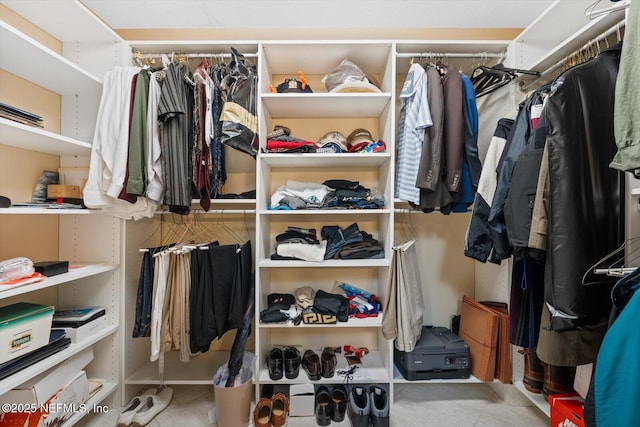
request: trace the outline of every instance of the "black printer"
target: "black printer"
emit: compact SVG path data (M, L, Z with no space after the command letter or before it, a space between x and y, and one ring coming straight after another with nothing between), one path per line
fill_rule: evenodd
M450 330L444 327L423 326L421 336L412 352L405 352L394 349L394 358L395 364L406 380L455 379L468 378L470 374L470 357L469 346L459 337Z

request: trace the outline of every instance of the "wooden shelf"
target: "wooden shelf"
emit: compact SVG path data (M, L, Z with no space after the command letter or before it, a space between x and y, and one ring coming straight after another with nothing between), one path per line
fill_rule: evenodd
M56 155L90 155L91 144L83 141L78 140L44 130L39 128L26 125L8 119L0 118L0 144L45 153Z
M285 260L274 260L266 259L259 262L259 267L264 268L280 268L303 267L324 267L329 268L342 267L346 268L363 267L388 267L390 264L390 260L385 258L386 259L369 259L347 260L327 260L320 262Z
M308 94L292 93L272 94L274 93L260 95L264 105L272 118L315 118L352 117L357 118L370 117L379 118L390 103L391 97L390 93L314 93Z
M335 324L325 325L327 324L308 324L300 323L298 326L290 322L284 323L259 323L259 328L271 329L284 328L321 328L325 327L332 328L361 328L372 327L379 328L382 324L382 312L377 317L357 318L351 318L346 322L338 322Z
M264 209L259 211L260 215L276 215L274 216L283 215L289 216L304 215L312 215L316 216L327 215L356 215L360 216L365 215L386 215L390 213L390 209L334 209L336 210L328 209L306 209L284 210L274 210Z
M384 153L260 153L259 156L263 164L273 167L289 168L310 167L346 167L363 168L380 166L390 161L391 155L388 151Z
M85 403L86 407L86 411L80 411L76 412L61 425L64 427L70 427L76 424L80 420L89 414L93 412L94 407L102 402L114 392L118 387L118 383L104 383L102 387L92 396Z
M118 325L112 325L78 343L72 344L67 348L25 368L18 372L4 379L0 383L0 395L16 387L48 369L53 367L67 359L119 330Z
M406 380L396 366L394 364L394 375L393 382L396 384L454 384L463 383L480 384L485 383L472 375L468 378L452 379L441 379L419 380L409 381L411 380Z
M537 394L529 392L524 386L522 380L514 382L514 386L522 393L524 397L530 401L548 417L550 417L550 406L549 404L541 393Z
M382 358L379 351L373 351L361 358L362 363L353 375L353 378L349 380L349 384L358 383L389 383L388 370L384 367ZM344 382L344 377L337 374L338 370L347 369L349 365L345 358L340 354L336 354L337 359L336 372L333 377L329 378L322 377L319 381L311 381L304 370L301 365L297 378L291 379L284 377L279 380L270 380L268 369L266 366L260 370L258 380L260 384L305 384L311 382L315 384L335 384Z
M3 21L0 21L0 68L38 85L61 95L89 94L100 95L102 88L101 80L57 53L19 31Z
M269 66L269 71L273 74L291 74L296 75L300 69L307 75L317 74L322 75L330 72L346 58L356 64L366 73L377 74L381 73L386 65L392 49L392 42L355 41L337 41L333 42L321 41L267 41L263 42L264 57Z
M165 353L165 365L164 384L212 385L214 376L218 368L228 361L229 355L229 351L211 351L205 354L197 356L188 362L183 362L179 360L179 352L173 352ZM154 362L149 362L125 379L125 384L162 384L158 375L158 361Z
M10 207L8 208L0 208L0 215L23 215L27 214L42 215L85 215L89 214L100 215L105 213L99 210L79 209L63 209L39 207Z
M117 269L119 265L103 264L92 264L93 265L70 266L72 267L68 273L61 274L47 278L40 282L26 285L0 285L0 300L6 298L31 292L46 288L63 284L76 280L92 276Z
M63 42L98 42L111 43L122 42L122 38L105 23L78 0L2 0L2 3L57 39Z

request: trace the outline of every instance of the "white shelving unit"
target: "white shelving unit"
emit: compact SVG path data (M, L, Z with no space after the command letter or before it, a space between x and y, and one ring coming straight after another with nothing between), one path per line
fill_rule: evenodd
M550 406L542 394L537 394L529 392L524 386L523 382L521 381L514 381L514 385L524 396L544 413L549 417L550 415Z
M39 152L57 155L70 155L74 156L83 155L89 155L91 146L89 143L60 135L39 128L26 125L2 118L0 118L0 134L2 137L2 144Z
M211 351L206 354L198 356L189 362L180 362L177 352L173 352L165 354L165 367L164 384L208 385L212 385L214 376L217 369L229 360L229 352L221 351ZM163 384L159 378L158 367L158 363L154 362L148 362L125 379L126 385L155 384Z
M58 156L58 164L65 167L88 167L97 109L102 89L101 75L120 63L122 39L77 0L54 0L49 2L2 0L2 4L61 42L61 53L54 51L23 31L22 25L0 21L0 68L32 83L35 91L39 90L35 85L59 95L61 108L60 134L0 118L0 144L26 150ZM62 363L71 356L89 347L94 348L94 359L85 369L89 377L101 378L106 382L100 391L90 399L90 405L102 403L111 408L110 414L94 414L101 419L113 417L120 400L120 356L122 289L127 268L123 250L126 224L121 220L79 209L49 209L25 207L13 207L0 210L0 221L36 224L44 217L57 221L57 230L51 235L35 237L27 231L21 239L33 239L36 248L36 238L57 239L56 259L70 261L70 272L48 278L38 283L2 289L0 295L3 305L23 300L51 304L56 307L87 306L105 306L109 325L88 338L23 369L0 382L0 401L2 394L41 373ZM63 424L70 427L89 413L77 413ZM31 257L28 246L20 255Z
M72 343L69 347L42 360L25 368L17 373L2 380L0 387L0 395L10 390L41 373L57 365L72 356L114 333L118 330L118 325L112 325L78 343Z
M276 123L290 127L292 136L316 142L325 132L336 130L347 136L355 128L367 128L375 138L385 140L388 149L382 153L275 153L261 152L258 156L256 215L256 319L267 306L267 295L276 292L293 293L296 287L307 286L333 293L334 281L339 280L366 289L384 299L393 237L393 191L394 101L394 79L393 42L354 41L334 42L320 41L262 42L260 58L260 125L261 146L266 147L266 136ZM295 384L311 382L302 368L297 378L271 381L265 362L268 351L276 345L294 345L320 353L325 346L355 345L369 348L370 352L362 358L363 363L350 382L383 384L392 392L392 357L390 343L382 337L380 314L377 318L354 319L330 325L301 325L257 323L256 334L257 375L254 379L257 397L263 384ZM323 225L338 225L345 227L356 221L359 228L372 234L384 248L385 257L381 259L327 260L316 262L271 260L274 238L290 225L317 229L318 237ZM358 180L362 185L384 195L387 205L381 209L298 210L292 211L268 210L269 200L276 188L290 180L322 183L325 179L341 179ZM346 57L380 81L381 93L327 93L320 80ZM315 93L278 94L269 92L269 85L277 85L283 76L295 76L301 68ZM332 378L322 378L314 383L342 383L345 379L337 374ZM347 360L338 353L336 370L347 368Z
M106 272L116 270L118 265L98 264L93 265L76 265L70 266L70 272L47 278L40 282L24 285L0 285L0 300L11 297L39 290L72 282L79 279L90 277Z
M86 411L79 411L75 413L62 424L63 427L73 426L86 416L94 411L94 408L99 405L112 394L116 391L118 387L118 383L104 383L100 389L92 396L85 403L86 407Z

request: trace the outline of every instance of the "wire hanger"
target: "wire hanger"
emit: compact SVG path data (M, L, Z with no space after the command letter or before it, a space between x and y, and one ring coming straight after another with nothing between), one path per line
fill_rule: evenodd
M624 264L617 266L616 265L626 260L627 263L631 263L636 260L640 259L640 244L638 245L628 253L622 256L617 258L606 267L601 267L603 263L607 262L627 248L627 244L631 245L635 242L640 242L640 237L634 237L623 242L621 246L612 251L588 268L584 274L581 282L584 287L593 284L600 283L602 282L587 282L587 276L590 274L605 274L611 276L622 276L636 268L629 267L625 267Z

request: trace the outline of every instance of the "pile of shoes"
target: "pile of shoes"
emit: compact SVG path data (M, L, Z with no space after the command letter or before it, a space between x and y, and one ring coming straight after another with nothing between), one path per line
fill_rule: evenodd
M117 427L126 427L128 426L139 427L147 425L152 419L166 408L171 401L173 394L173 389L166 387L160 390L153 388L148 389L143 393L133 398L125 407L121 412L118 418Z
M366 386L357 385L352 387L349 396L348 414L353 427L369 427L370 425L374 427L389 427L389 398L387 390L380 386L376 385L371 385L368 390Z
M323 426L327 426L332 422L341 422L344 420L348 404L348 396L346 388L342 385L334 385L331 390L325 385L320 385L316 391L315 396L315 414L317 425Z
M253 413L254 427L281 427L286 425L289 412L289 401L285 394L281 393L276 393L272 398L262 397L257 403Z
M288 379L294 379L298 377L301 365L311 381L316 381L325 378L331 378L335 375L337 362L335 351L332 347L325 347L320 356L311 349L307 349L302 356L298 348L291 346L286 346L282 347L275 347L269 350L266 359L270 380L279 380L284 377Z

